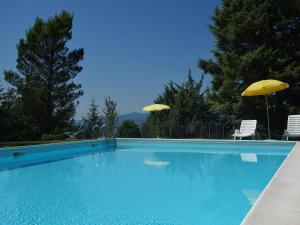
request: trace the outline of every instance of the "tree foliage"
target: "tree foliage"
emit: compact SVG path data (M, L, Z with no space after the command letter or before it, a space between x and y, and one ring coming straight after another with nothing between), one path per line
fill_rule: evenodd
M40 138L42 134L49 133L57 133L62 131L72 124L78 98L84 93L81 89L81 85L73 82L73 79L81 72L82 68L79 63L83 58L84 52L83 48L71 50L67 47L67 43L72 37L72 29L73 15L63 10L61 13L45 21L38 17L32 27L27 30L25 38L21 38L17 46L18 54L16 67L18 71L4 71L5 80L11 85L10 92L14 92L14 97L16 98L16 102L22 113L23 122L30 124L31 130L31 135L30 139Z
M139 126L132 120L125 120L118 129L117 133L118 135L118 137L127 138L139 138L141 136Z
M300 5L298 0L223 0L221 8L216 8L213 18L213 24L209 26L216 39L216 46L213 52L214 59L207 60L203 59L199 60L199 65L202 70L212 76L212 86L208 96L209 103L212 105L211 109L219 113L219 117L225 122L229 124L231 120L229 116L234 116L241 119L257 119L260 125L266 128L266 118L264 97L239 97L243 90L252 83L264 79L277 79L286 82L290 85L289 89L285 91L279 92L269 97L270 107L270 119L277 122L271 123L273 134L278 137L282 132L286 125L286 118L289 113L299 113L300 107L300 84Z
M106 138L114 138L115 136L115 127L117 119L118 114L117 107L117 103L113 101L110 97L106 97L105 100L103 111L104 117L104 123L105 125L104 134Z
M3 124L5 121L5 119L4 119L6 116L3 105L4 95L4 87L3 89L2 84L0 81L0 124ZM4 136L5 134L5 129L4 131L3 126L0 126L0 142L1 140Z
M16 141L34 139L34 135L36 127L32 126L28 120L24 115L21 106L20 98L17 98L16 94L12 90L8 90L2 94L2 99L0 105L0 124L1 122L0 131L0 141L10 141L12 140Z
M169 105L171 110L167 111L155 112L151 113L145 125L147 130L148 136L152 137L156 136L156 127L159 126L159 135L163 137L168 137L172 136L174 138L195 137L201 121L206 121L210 119L210 115L208 113L208 106L205 101L205 91L202 90L203 80L203 75L199 81L195 81L192 76L190 69L187 76L187 81L181 84L178 84L172 81L167 84L163 93L159 95L157 99L153 102Z
M92 130L95 128L93 127L98 126L98 129L102 129L101 128L103 124L103 119L98 109L98 105L95 104L95 100L93 98L88 112L86 116L86 117L83 118L83 120L85 124L85 137L91 138L93 136L93 132L97 132Z

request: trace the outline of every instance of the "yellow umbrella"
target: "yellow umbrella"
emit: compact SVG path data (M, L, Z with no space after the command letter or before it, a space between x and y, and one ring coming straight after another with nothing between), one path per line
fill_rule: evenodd
M276 80L261 80L250 85L241 95L244 96L254 96L263 95L265 96L267 113L268 123L268 128L269 140L270 138L270 133L269 118L268 103L267 98L267 94L269 94L277 92L285 89L289 87L289 85L280 81Z
M167 105L161 104L153 104L151 105L145 106L143 109L143 111L150 112L155 112L164 110L168 110L171 108ZM157 138L159 138L158 131L158 121L157 116L156 114L157 126Z
M167 110L171 108L167 105L161 104L153 104L151 105L145 106L143 109L143 111L150 112L156 111Z

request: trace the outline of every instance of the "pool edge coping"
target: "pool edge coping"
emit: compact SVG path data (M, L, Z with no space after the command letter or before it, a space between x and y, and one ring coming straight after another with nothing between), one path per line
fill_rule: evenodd
M296 145L296 141L274 140L243 140L221 139L197 139L199 138L191 139L178 139L158 138L114 138L117 140L148 141L177 141L182 142L180 141L198 142L202 142L209 141L207 142L226 143L230 143L228 142L237 143L249 143L268 144L272 143L283 144L292 144ZM78 140L63 142L46 143L40 144L26 145L16 146L0 147L0 151L5 150L11 151L20 150L24 148L34 148L51 146L62 145L70 145L75 144L90 143L102 141L104 142L108 140L104 138L97 138L99 139L94 139Z
M105 142L107 140L101 138L101 139L83 140L78 140L62 142L46 143L40 144L26 145L16 146L0 147L0 151L4 150L9 151L21 150L25 148L31 148L46 147L50 146L65 145L79 144L86 143L92 143L96 142L101 141Z
M297 142L298 141L288 140L277 140L273 139L269 140L242 140L224 139L205 139L193 138L181 139L163 138L116 138L116 140L141 141L163 141L161 142L168 141L192 141L199 142L203 141L212 142L218 142L222 143L226 142L239 143L253 143L266 144L271 143L284 144L296 144Z
M300 224L300 152L300 143L298 140L293 148L267 185L254 204L242 221L241 225L280 225L285 224L292 225L296 225Z

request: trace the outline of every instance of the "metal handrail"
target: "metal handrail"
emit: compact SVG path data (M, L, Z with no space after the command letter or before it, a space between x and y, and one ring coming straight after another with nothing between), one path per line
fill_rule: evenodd
M104 123L101 127L97 124L93 126L92 129L92 139L94 139L94 134L93 133L96 128L100 129L99 130L99 134L101 134L101 128L104 128L105 127Z
M79 128L76 132L70 135L69 136L69 137L64 140L70 140L72 138L76 138L76 137L80 132L83 127L84 127L87 122L84 122Z

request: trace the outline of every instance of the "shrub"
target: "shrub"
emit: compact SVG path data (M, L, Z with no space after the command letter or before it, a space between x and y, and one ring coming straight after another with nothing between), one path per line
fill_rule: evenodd
M137 124L132 120L126 120L128 121L124 121L120 127L118 129L118 137L129 138L138 138L142 135L140 135L140 130Z

